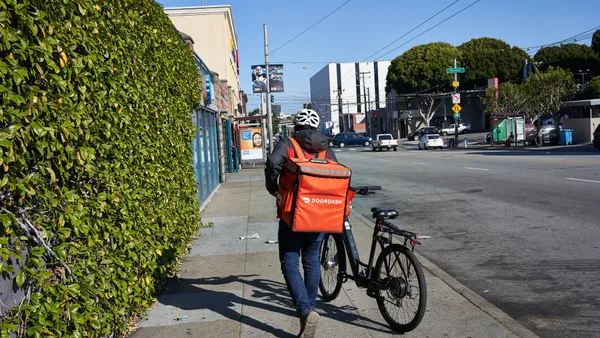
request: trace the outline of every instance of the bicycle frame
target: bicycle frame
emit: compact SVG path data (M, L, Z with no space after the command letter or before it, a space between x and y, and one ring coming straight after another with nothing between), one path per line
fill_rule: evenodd
M377 281L377 279L372 277L374 266L375 251L378 243L382 251L386 244L391 244L393 235L404 236L404 246L408 248L407 243L409 240L413 251L416 244L420 244L416 239L416 234L414 233L398 229L395 225L389 223L383 220L377 220L376 225L373 230L372 241L369 256L369 260L368 265L361 261L353 234L351 226L346 216L344 223L343 231L341 235L345 250L351 265L352 275L348 275L346 270L345 258L339 261L344 262L340 269L339 273L344 283L349 279L354 280L358 287L375 287L379 288L383 287ZM387 233L390 237L383 237ZM361 267L367 271L362 270Z

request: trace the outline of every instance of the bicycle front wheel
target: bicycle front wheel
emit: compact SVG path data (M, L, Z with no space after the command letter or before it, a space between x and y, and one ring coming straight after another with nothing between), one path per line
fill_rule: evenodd
M320 262L321 276L319 284L319 288L324 301L328 302L337 298L341 290L342 285L342 281L339 274L340 270L340 260L345 258L343 250L344 250L341 237L330 234L325 234L322 242L320 258Z
M386 247L379 256L375 268L375 275L382 286L377 299L378 306L383 317L393 330L402 333L412 331L420 324L425 312L427 296L425 277L420 264L412 251L401 245L396 244Z

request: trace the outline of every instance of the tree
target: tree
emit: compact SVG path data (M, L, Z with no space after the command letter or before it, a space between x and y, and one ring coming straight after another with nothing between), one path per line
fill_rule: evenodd
M438 94L430 94L428 95L421 95L417 97L413 102L415 102L421 116L425 122L427 128L430 126L430 122L433 117L439 108L442 102L441 100L438 100L439 96Z
M452 75L446 73L446 69L451 65L452 59L460 59L460 51L455 47L447 43L439 42L416 46L407 51L393 60L390 66L386 82L386 89L390 90L393 88L400 94L405 93L426 92L439 92L445 88L449 88L449 83L452 79ZM430 122L441 103L439 99L441 95L430 94L416 95L418 109L428 127Z
M529 78L527 83L531 91L531 101L533 109L537 112L542 113L551 113L555 121L559 121L558 114L563 103L569 96L575 92L575 81L571 72L561 69L556 69L549 67L547 71L533 74ZM555 128L559 128L558 122Z
M273 135L274 135L280 132L279 131L280 120L279 116L275 116L275 114L272 114L272 119L271 123L273 124Z
M594 52L600 57L600 29L596 31L593 36L592 41L591 47Z
M522 71L525 61L530 59L526 52L517 47L512 47L507 43L502 40L486 37L473 39L464 43L458 47L461 53L461 65L467 69L462 80L463 82L462 87L471 88L475 86L485 86L488 79L497 77L500 82L511 81L522 78Z
M399 94L406 93L413 93L417 91L429 91L441 88L447 82L452 81L452 74L447 74L445 70L450 66L453 59L460 59L460 51L455 47L447 43L441 42L415 46L393 60L390 66L386 81L386 88L391 89L395 89Z
M592 78L590 82L587 85L585 91L585 97L588 99L596 99L600 98L600 76L595 76L597 77Z
M481 99L485 105L486 112L491 113L519 113L525 115L531 123L535 122L540 116L539 112L534 109L532 98L532 93L530 84L528 82L523 84L505 83L501 84L498 88L487 88L485 96Z
M580 70L589 70L593 72L600 72L600 58L590 46L579 44L564 44L566 45L548 47L544 48L537 52L534 58L536 62L540 63L540 69L543 71L550 67L567 69L576 74Z

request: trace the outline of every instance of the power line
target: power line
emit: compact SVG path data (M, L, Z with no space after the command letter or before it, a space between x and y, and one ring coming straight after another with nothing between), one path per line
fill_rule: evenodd
M271 53L273 53L278 50L282 48L296 39L314 27L345 6L353 0L347 0L347 1L325 16L315 23L309 27L280 46L271 51Z
M387 55L405 45L423 35L427 33L437 27L446 22L452 18L463 12L476 4L482 0L477 0L455 13L445 19L437 24L433 26L416 36L402 44L393 49L389 51L385 54L380 57L383 57Z
M363 62L378 54L380 52L384 50L393 44L405 37L431 20L448 9L461 0L457 0L452 3L432 16L413 28L409 31L393 41L384 47L380 49L366 58L362 61L360 62Z
M461 0L457 0L448 6L438 12L418 25L402 36L370 56L363 61L363 62L367 60L372 56L378 53L406 36L433 19L443 12L445 11L455 4ZM461 12L472 6L482 0L478 0L441 22L424 32L405 43L389 51L385 54L376 59L380 59L385 56L410 42L443 23L453 17L457 15ZM342 78L342 82L351 71L348 71ZM361 71L365 67L361 67Z
M571 39L575 39L575 43L577 39L577 38L581 36L589 33L598 29L600 29L600 26L598 26L593 28L575 35L565 39L552 43L536 46L524 47L523 49L527 50L530 49L539 49L559 44L570 41ZM592 35L593 37L593 32Z
M537 53L539 51L545 48L554 47L564 42L568 42L564 39L563 41L552 44L546 45L539 47L531 49L527 49L526 52L529 54ZM593 34L588 34L577 38L573 39L573 41L567 40L571 43L574 43L591 39L593 36Z

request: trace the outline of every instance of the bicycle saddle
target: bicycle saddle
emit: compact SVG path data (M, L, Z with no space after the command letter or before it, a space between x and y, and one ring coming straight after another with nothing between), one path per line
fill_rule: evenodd
M394 210L385 210L377 208L372 208L371 211L373 214L373 218L376 219L393 219L397 218L399 214L398 211Z

